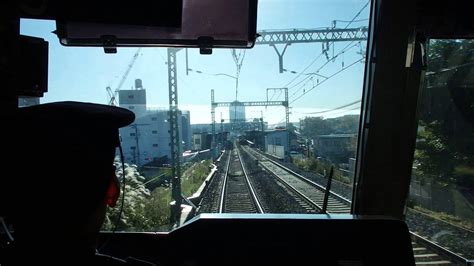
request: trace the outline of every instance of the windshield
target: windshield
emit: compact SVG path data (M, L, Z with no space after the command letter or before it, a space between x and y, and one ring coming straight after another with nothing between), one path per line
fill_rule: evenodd
M45 38L49 43L49 90L40 100L22 99L21 105L70 100L115 105L132 110L136 115L135 123L120 130L125 162L125 200L120 213L120 206L109 210L104 228L128 231L166 231L199 213L350 213L359 119L368 30L369 2L365 0L328 1L288 0L260 0L258 10L258 38L255 47L247 50L215 49L211 55L201 55L198 49L169 50L165 48L119 48L117 54L105 54L102 48L73 48L61 46L53 32L56 24L51 21L21 20L21 34ZM179 139L170 138L169 97L170 86L178 90L177 128ZM171 142L178 146L180 168L175 170ZM178 218L173 213L173 204L181 201ZM328 179L332 179L330 192L325 200L325 188L328 184ZM122 179L121 167L117 167L117 175ZM172 176L179 176L179 183L174 182Z

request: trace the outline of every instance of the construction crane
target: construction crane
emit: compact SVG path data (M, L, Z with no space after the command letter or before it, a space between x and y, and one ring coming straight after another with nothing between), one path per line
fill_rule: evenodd
M117 100L116 99L118 92L123 85L135 62L138 57L141 50L141 48L138 48L127 67L127 68L115 90L114 90L109 86L106 87L107 92L109 97L109 101L108 104L114 106L118 105L117 104Z

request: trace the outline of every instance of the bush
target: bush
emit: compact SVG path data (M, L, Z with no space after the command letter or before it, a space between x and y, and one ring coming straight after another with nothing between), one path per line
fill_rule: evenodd
M168 231L170 223L170 204L172 200L171 195L171 188L168 186L157 187L151 192L144 186L145 178L138 173L136 166L126 164L125 174L126 182L125 193L122 193L119 199L117 208L108 208L105 222L103 228L105 230L113 230L119 214L123 195L125 195L123 210L117 226L117 230L124 231ZM199 188L206 178L210 171L211 160L207 160L191 164L185 166L186 170L183 169L182 181L181 186L183 195L188 196L192 195ZM117 176L121 181L122 177L122 170L117 170Z
M103 229L108 230L112 230L116 225L118 230L139 230L148 227L151 221L145 216L145 203L148 197L150 197L150 191L144 187L144 182L145 178L139 174L135 165L131 166L125 163L125 192L122 191L116 207L114 208L108 208ZM116 174L119 180L122 181L123 175L120 163L115 162L117 169ZM120 208L124 208L118 222L117 220L120 212ZM123 207L121 205L123 200Z

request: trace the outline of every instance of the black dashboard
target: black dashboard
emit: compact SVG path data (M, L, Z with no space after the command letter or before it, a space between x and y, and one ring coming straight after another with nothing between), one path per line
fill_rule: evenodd
M202 214L182 226L168 233L116 233L103 251L108 254L124 258L129 256L146 260L162 265L415 265L409 231L403 221L381 217L342 215L325 215L231 214ZM104 239L112 236L103 234Z

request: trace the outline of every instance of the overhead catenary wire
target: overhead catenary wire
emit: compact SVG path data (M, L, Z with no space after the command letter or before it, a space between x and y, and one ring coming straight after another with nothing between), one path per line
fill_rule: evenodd
M334 54L332 58L328 58L326 62L321 66L318 69L315 73L316 74L325 66L331 61L332 61L337 58L340 54L345 52L346 50L352 49L353 46L349 47L354 41L352 41L342 49L334 56ZM348 24L343 28L346 29L355 21L355 20L368 5L370 2L370 0L356 13L356 15L351 19L353 20L348 21ZM302 82L308 78L308 77L304 79L291 87L290 88L297 86ZM323 53L324 55L324 51L317 57L318 59ZM296 93L295 91L291 96L295 95ZM334 42L330 43L334 46ZM329 47L326 48L329 49ZM313 64L312 62L311 66ZM349 48L347 49L348 46ZM303 71L304 72L306 69Z
M236 66L236 72L235 79L236 83L235 94L235 99L237 102L238 98L238 83L240 75L241 70L246 53L246 50L240 50L238 54L237 55L236 49L232 49L231 52L234 62Z
M327 115L334 116L336 115L341 116L339 115L344 114L348 112L356 110L360 110L361 106L359 105L350 109L344 109L340 110L337 112L329 114Z
M290 104L296 101L311 91L315 88L319 86L328 80L337 75L345 70L362 61L365 58L362 58L358 60L343 68L329 76L328 78L315 85L314 85L309 89L305 91L305 92L298 96L290 102Z
M307 66L295 77L284 85L283 87L287 87L291 84L297 79L310 67L325 53L325 50L324 50ZM343 22L347 22L347 25L343 28L346 29L354 22L358 22L367 20L369 19L365 19L357 20L356 19L368 5L371 1L369 0L356 14L350 21L336 20L337 21ZM335 57L330 59L326 62L326 64L331 60L335 59ZM330 43L332 44L328 44L334 46L334 42ZM348 46L354 42L353 40ZM329 47L325 48L329 50ZM308 78L306 78L302 80L306 80ZM292 87L297 86L296 84ZM300 84L301 82L297 83Z
M370 20L368 19L359 19L357 20L353 20L349 21L343 20L333 20L333 22L339 22L346 23L361 22Z
M336 107L329 110L314 112L298 112L296 113L305 114L320 114L327 113L339 110L353 105L357 104L361 102L361 100L358 100L353 102L345 104L341 106ZM351 110L355 110L353 109L348 109ZM356 108L360 108L360 105L359 107ZM343 110L346 111L348 110Z
M315 73L312 73L308 74L308 76L297 83L287 88L291 89L299 85L305 81L309 79L314 77L320 71L330 62L335 59L342 54L357 46L357 44L354 45L350 47L347 47L352 44L355 41L352 41L337 53L337 54L330 58L322 65L317 69ZM300 87L289 96L291 97L298 93L302 88L303 87Z
M283 87L287 87L303 74L306 70L314 64L324 53L325 52L321 52L307 67L300 72L299 72L297 76L295 77L290 81L283 86Z

